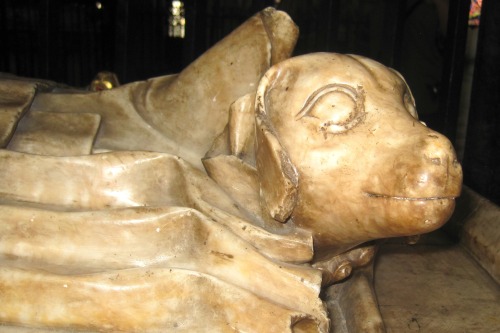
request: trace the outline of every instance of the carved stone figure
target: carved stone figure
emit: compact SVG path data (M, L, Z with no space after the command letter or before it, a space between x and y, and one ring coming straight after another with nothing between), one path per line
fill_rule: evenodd
M0 321L6 332L52 331L135 332L330 332L330 318L320 291L336 281L340 286L353 270L371 263L375 250L372 240L389 237L421 234L438 228L450 217L461 186L461 169L449 140L419 122L410 90L398 73L374 61L359 56L321 53L289 58L299 32L287 15L269 8L257 14L180 73L95 92L78 91L47 82L4 76L0 83L0 120L3 148L0 152ZM356 312L356 301L350 293L341 304Z

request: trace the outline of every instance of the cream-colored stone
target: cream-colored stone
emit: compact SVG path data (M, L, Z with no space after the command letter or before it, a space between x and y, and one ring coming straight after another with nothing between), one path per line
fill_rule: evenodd
M259 119L257 133L266 132L275 137L282 150L287 156L283 175L289 175L288 170L295 169L298 175L297 196L290 219L295 225L313 231L317 259L337 254L372 239L417 234L432 231L445 223L453 211L456 197L461 193L462 172L452 145L446 137L422 125L417 119L414 102L408 87L400 75L377 62L359 56L319 53L292 58L272 67L265 75L258 88L256 100ZM266 174L266 166L257 164L260 174ZM263 189L275 187L264 184ZM286 206L276 201L279 206ZM281 184L273 180L273 184Z
M370 270L376 248L371 241L381 238L424 233L443 225L453 210L455 197L459 196L462 174L449 140L419 123L413 99L403 78L391 69L364 57L325 53L289 58L297 37L297 29L287 15L269 8L253 17L177 75L165 76L93 93L62 89L16 98L20 117L7 121L8 142L21 115L41 117L64 113L64 117L90 115L94 126L85 129L79 139L55 134L49 139L62 138L56 153L33 147L23 153L0 149L0 323L64 331L81 330L105 332L235 331L256 332L328 332L330 323L319 291L333 283L339 283L330 290L342 312L348 331L382 332L383 326L371 286ZM93 141L92 155L68 156L86 146ZM20 136L44 137L28 126Z
M31 104L36 92L37 85L33 82L28 82L20 80L13 80L12 77L2 78L0 86L0 147L4 148L7 145L11 138L19 120L28 109Z
M20 120L15 132L6 149L22 152L58 156L85 155L91 153L93 144L99 128L100 118L99 114L87 113L78 113L76 114L32 111Z
M320 280L318 272L306 267L291 266L271 261L263 256L252 246L223 226L194 209L170 207L143 207L81 212L68 212L12 206L0 206L0 213L3 217L0 232L2 239L0 246L2 268L0 282L2 286L0 316L4 322L25 324L29 326L45 325L57 327L78 328L80 320L88 323L84 327L103 327L110 331L112 326L126 331L139 328L149 333L149 326L168 329L167 320L183 322L190 314L179 315L182 311L171 302L182 303L184 295L191 293L203 299L193 302L191 311L198 314L190 325L207 320L215 310L203 303L212 298L219 304L214 295L224 294L228 288L241 289L243 299L252 297L264 306L292 309L313 321L326 321L322 304L318 297ZM176 285L193 276L202 281L193 281L182 288L169 287L170 282ZM109 312L111 307L115 313L100 324L98 312ZM132 300L147 291L151 290L151 296L142 295L141 300L152 303L139 305ZM227 304L240 304L237 291L231 291L233 299L226 300ZM48 321L37 324L37 313L43 312ZM166 304L172 304L172 313L161 313ZM153 293L156 288L166 289L167 295ZM46 296L25 291L43 289ZM203 291L202 285L209 282L211 290ZM107 297L114 300L110 303L106 302ZM129 319L131 311L137 312ZM116 304L116 296L122 299ZM284 289L279 287L288 286L292 289ZM81 305L73 308L72 303Z
M380 310L388 333L435 332L449 333L466 332L488 333L500 331L500 287L474 259L459 244L451 242L445 233L440 230L422 238L418 244L411 246L393 241L382 245L378 254L374 281Z
M500 207L483 197L465 185L461 196L457 201L457 208L449 222L446 226L446 230L455 237L460 239L462 245L495 280L500 284L500 229L497 227L500 220Z
M188 66L180 74L154 78L146 81L127 84L114 89L90 93L85 92L68 94L61 93L38 94L33 103L32 110L62 112L82 112L99 114L102 118L101 127L94 146L96 150L151 150L171 153L180 156L192 164L202 169L201 158L209 149L214 139L224 128L228 121L228 111L230 104L242 96L254 92L259 81L265 71L274 63L289 57L294 47L298 34L297 27L285 13L269 8L248 20Z

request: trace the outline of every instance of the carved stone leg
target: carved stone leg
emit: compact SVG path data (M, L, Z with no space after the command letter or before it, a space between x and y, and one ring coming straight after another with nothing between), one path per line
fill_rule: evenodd
M326 290L324 295L332 322L331 329L331 333L385 333L386 331L379 309L373 285L373 261L368 265L354 271L351 277L345 281L333 285Z

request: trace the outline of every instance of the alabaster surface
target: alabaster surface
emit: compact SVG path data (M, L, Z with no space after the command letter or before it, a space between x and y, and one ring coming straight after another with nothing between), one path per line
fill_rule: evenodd
M0 186L0 329L13 332L329 332L332 323L323 296L334 297L354 331L367 319L380 322L369 274L376 250L375 239L425 233L440 227L450 217L461 186L461 169L449 140L419 122L412 96L403 78L396 72L370 59L351 55L319 53L290 58L299 31L286 14L268 8L257 14L178 74L110 88L93 81L90 91L80 91L50 82L0 76ZM320 293L334 283L344 287ZM367 301L360 303L362 293Z

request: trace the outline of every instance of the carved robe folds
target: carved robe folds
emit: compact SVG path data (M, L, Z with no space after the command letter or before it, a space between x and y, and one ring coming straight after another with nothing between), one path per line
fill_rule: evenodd
M0 75L0 202L0 326L7 332L79 331L92 332L329 332L330 320L320 294L321 288L348 277L352 270L370 263L375 252L369 241L387 237L418 234L436 229L448 219L460 190L461 170L448 139L420 124L408 86L398 73L364 57L319 53L289 59L299 32L286 14L268 8L252 18L177 75L156 78L97 92L79 91L50 82ZM363 290L370 290L366 279L355 277L350 281L363 281ZM343 304L357 304L359 297Z
M0 321L4 330L20 332L31 327L38 331L161 332L289 332L294 331L327 332L329 323L324 305L320 299L321 272L298 264L310 261L313 255L312 238L309 232L284 227L275 233L262 228L263 221L233 199L202 171L201 159L226 124L229 105L239 97L255 90L259 79L271 64L290 56L298 31L286 14L269 9L253 17L179 74L126 85L113 90L92 93L70 90L50 82L23 79L4 75L0 84L0 120L4 150L0 152ZM250 186L241 195L255 191L253 173L245 180Z

